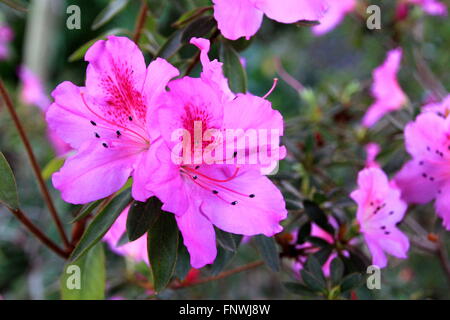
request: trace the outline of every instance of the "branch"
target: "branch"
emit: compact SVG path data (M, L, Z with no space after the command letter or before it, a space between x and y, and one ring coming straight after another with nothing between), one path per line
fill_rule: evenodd
M26 226L28 230L32 233L45 245L50 249L61 257L65 259L69 258L69 253L65 251L58 246L30 221L20 209L14 209L8 208L11 213L24 225Z
M24 145L33 170L37 179L41 192L51 215L57 227L59 233L61 237L66 248L71 248L69 242L60 219L59 218L52 200L50 194L44 181L41 174L41 170L34 154L30 143L27 137L24 129L22 125L16 112L11 99L4 85L2 80L0 78L0 95L3 99L7 108L18 131L21 139Z
M133 35L133 40L137 45L138 43L142 33L143 28L145 24L147 17L148 6L146 0L142 0L141 6L135 28L134 37Z

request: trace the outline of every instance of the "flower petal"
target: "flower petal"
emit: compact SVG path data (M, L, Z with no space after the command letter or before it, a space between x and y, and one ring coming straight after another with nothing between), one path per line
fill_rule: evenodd
M450 182L447 182L439 192L436 198L435 207L438 214L443 220L444 227L448 230L450 230L450 200L449 196L450 192Z
M253 0L255 6L266 14L269 18L282 23L294 23L301 20L308 20L313 21L320 20L324 15L329 7L325 0L286 0L282 1L266 0Z

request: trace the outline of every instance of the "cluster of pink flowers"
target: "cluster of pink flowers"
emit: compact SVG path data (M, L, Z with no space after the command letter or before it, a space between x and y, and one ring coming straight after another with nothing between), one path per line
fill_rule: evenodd
M139 201L145 201L152 196L157 196L163 203L162 209L174 215L191 257L191 265L196 268L212 263L216 256L215 226L225 231L249 236L259 234L270 236L281 231L280 222L287 214L283 197L274 184L260 172L261 164L240 166L236 164L174 163L171 156L178 142L172 139L173 132L181 128L191 133L195 123L200 120L204 130L213 129L220 131L227 129L276 129L283 134L283 120L281 114L273 109L268 100L249 94L233 94L222 71L222 64L208 59L209 40L193 38L191 42L201 50L201 61L203 68L200 78L185 77L171 80L179 74L178 70L163 59L158 58L146 68L144 58L138 47L128 38L111 36L105 41L98 41L88 51L85 57L88 63L85 87L79 87L69 82L62 83L53 92L54 103L47 109L46 117L50 128L76 151L52 177L54 186L60 190L64 200L78 205L106 197L119 190L131 176L133 180L132 197ZM130 250L139 250L140 246L136 244Z

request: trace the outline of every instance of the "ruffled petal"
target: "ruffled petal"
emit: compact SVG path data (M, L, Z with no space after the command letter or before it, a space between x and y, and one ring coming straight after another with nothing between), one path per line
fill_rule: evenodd
M262 23L263 17L263 12L257 9L253 3L253 0L213 0L214 6L214 16L218 23L218 27L224 37L231 40L236 40L241 37L244 37L248 40L258 31Z
M252 0L255 6L266 14L269 18L282 23L294 23L301 20L308 20L313 21L320 20L326 12L328 8L327 0L286 0L282 1L266 0Z

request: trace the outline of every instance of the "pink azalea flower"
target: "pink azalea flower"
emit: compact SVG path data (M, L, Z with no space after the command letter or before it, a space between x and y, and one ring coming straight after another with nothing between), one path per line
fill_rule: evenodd
M374 167L376 168L380 168L380 166L376 160L376 158L380 152L381 150L380 146L378 144L374 143L368 143L365 148L366 152L366 168Z
M103 239L109 246L112 251L120 255L128 257L137 262L143 261L148 264L147 241L146 236L142 236L142 237L134 241L119 245L119 242L126 231L126 224L129 208L128 206L120 215L103 238Z
M30 105L34 105L40 108L44 113L50 105L50 99L48 98L43 85L42 82L37 75L32 72L29 68L23 66L19 68L19 77L22 83L22 89L20 93L20 98L23 103Z
M8 58L10 53L9 48L9 44L12 40L14 36L12 29L9 26L5 25L0 25L0 60L4 60Z
M447 14L447 8L445 4L437 0L407 0L408 3L414 4L420 6L427 13L431 15L435 15L446 16Z
M372 86L372 94L375 98L375 102L368 109L361 123L366 127L371 127L387 113L401 108L406 103L407 99L397 80L397 74L399 70L402 57L402 48L398 48L388 52L387 58L383 64L374 70L373 74L374 82Z
M313 29L313 33L318 36L322 35L334 29L338 25L340 24L347 14L355 10L357 4L357 0L332 0L328 2L329 6L328 10L322 19L320 19L320 25L314 26Z
M49 108L46 116L49 127L57 133L61 139L77 150L76 154L68 159L60 171L55 173L52 178L55 188L61 191L62 197L65 201L76 204L85 203L106 197L119 190L134 172L152 144L147 124L152 115L150 111L158 95L164 91L168 81L179 72L164 59L156 59L146 68L143 54L129 38L111 36L105 41L97 41L86 53L85 59L88 63L85 87L79 87L70 82L63 82L53 91L52 95L55 101ZM144 188L133 182L133 194Z
M241 37L245 37L248 40L257 32L262 23L264 14L271 19L275 20L282 23L294 23L303 20L308 20L313 21L321 19L326 11L328 6L325 0L285 0L281 1L275 0L213 0L214 6L214 16L218 23L219 28L224 37L231 40L235 40Z
M226 129L277 129L282 135L283 121L280 113L272 109L270 102L262 98L247 94L234 95L229 88L226 79L223 75L221 65L217 60L210 61L208 57L209 40L193 38L191 42L200 48L203 71L200 78L185 77L169 83L169 90L160 96L158 106L150 126L155 129L155 135L160 131L161 136L155 139L145 166L140 168L136 178L144 181L148 190L156 195L163 203L163 210L174 213L185 244L191 256L191 264L195 269L214 262L217 253L214 226L228 232L250 236L260 234L271 236L283 230L279 223L287 214L282 194L270 180L260 173L260 164L238 166L231 155L231 164L220 163L220 159L225 160L225 155L216 162L209 164L203 160L197 164L186 162L184 158L178 164L172 157L180 140L172 140L172 133L181 128L195 138L194 126L198 120L204 133L214 129L221 133ZM200 144L205 149L214 144L216 140L210 143L192 141L194 146Z
M407 202L412 203L424 204L435 199L435 208L438 214L443 220L444 226L450 231L450 203L449 199L450 191L449 161L450 157L450 117L442 117L433 112L426 112L418 116L415 121L407 125L405 129L405 137L406 149L413 159L406 163L402 169L395 177L395 181L402 191L402 196Z
M422 107L422 111L425 112L433 112L440 116L446 118L449 114L450 116L450 95L447 95L447 96L443 101L439 102L430 103Z
M360 226L360 230L364 236L367 245L372 255L373 263L383 269L387 264L387 258L385 252L398 258L406 258L409 247L409 239L396 226L402 219L408 206L400 197L400 190L394 184L390 184L386 175L381 169L375 168L367 168L360 171L358 178L358 189L352 192L350 196L358 205L357 214L357 219Z

